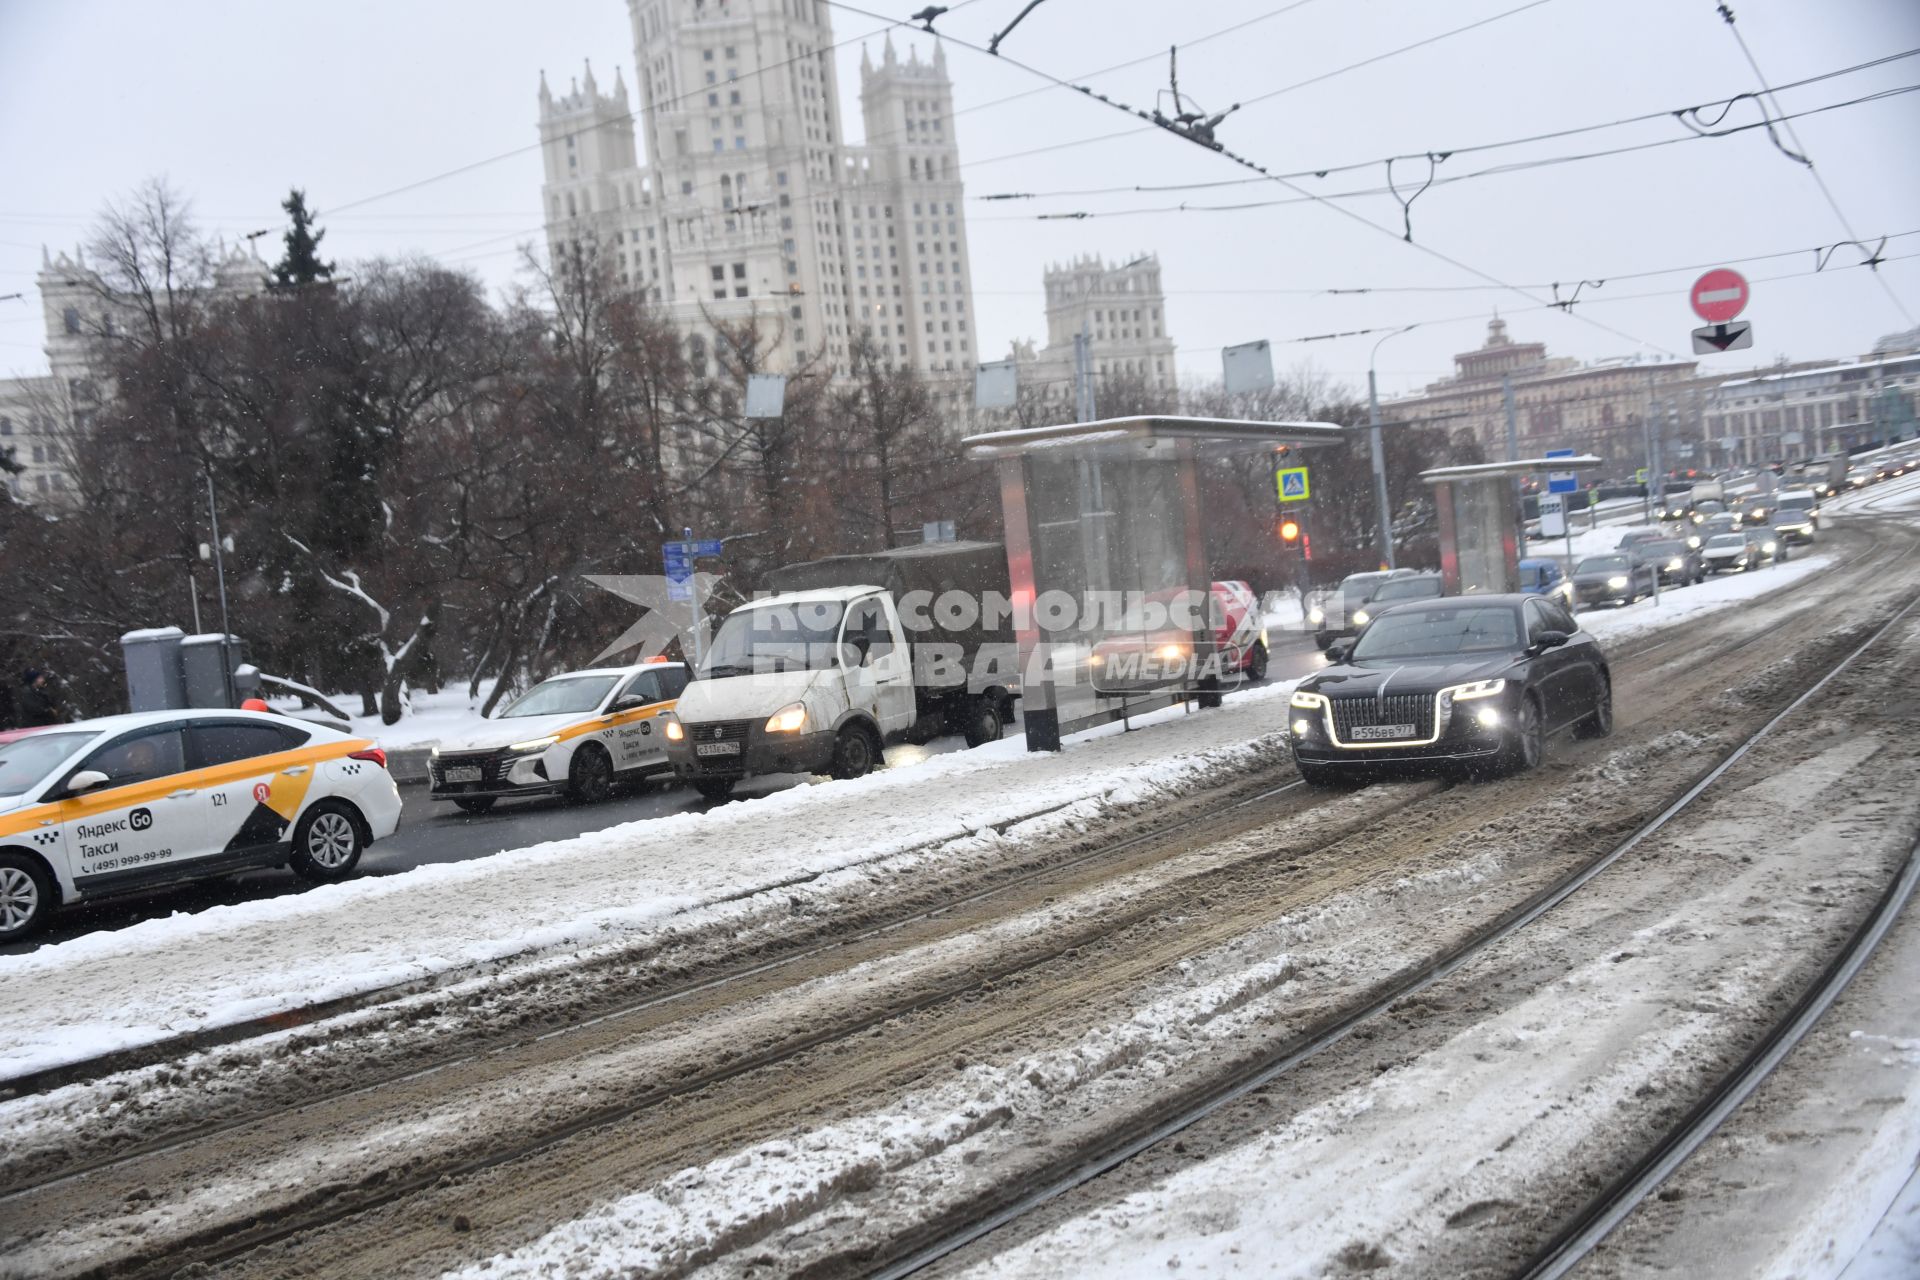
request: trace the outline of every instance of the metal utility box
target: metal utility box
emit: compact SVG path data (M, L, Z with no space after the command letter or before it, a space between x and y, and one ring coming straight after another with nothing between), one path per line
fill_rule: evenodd
M186 705L180 658L180 651L184 633L177 626L130 631L121 637L130 711L138 712L178 709Z
M184 706L199 709L215 709L236 706L239 700L233 672L245 661L245 643L237 637L214 633L185 637L178 645Z

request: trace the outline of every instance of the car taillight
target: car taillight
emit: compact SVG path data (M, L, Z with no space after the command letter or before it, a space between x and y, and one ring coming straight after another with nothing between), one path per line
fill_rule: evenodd
M349 759L368 761L373 763L383 769L387 769L387 754L382 748L373 747L367 749L350 753Z

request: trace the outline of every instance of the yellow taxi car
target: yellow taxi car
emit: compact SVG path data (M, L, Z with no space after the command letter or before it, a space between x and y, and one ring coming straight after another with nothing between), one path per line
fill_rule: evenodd
M485 812L500 798L564 793L584 802L605 800L617 779L635 779L671 771L660 715L672 709L689 678L685 664L656 660L634 666L590 669L559 675L541 682L479 727L442 741L430 759L430 797L474 813Z
M351 876L367 846L397 829L402 803L382 750L371 740L267 713L221 710L180 710L123 715L11 734L0 740L0 943L12 942L39 928L60 906L143 893L172 884L266 866L287 865L308 881L333 882Z

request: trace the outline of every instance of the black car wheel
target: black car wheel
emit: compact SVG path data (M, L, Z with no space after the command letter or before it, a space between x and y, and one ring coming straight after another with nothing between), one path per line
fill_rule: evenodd
M1503 772L1513 774L1528 772L1539 766L1544 753L1544 721L1537 698L1530 694L1523 697L1519 709L1513 737L1506 746Z
M1256 683L1266 679L1269 665L1269 652L1264 642L1256 641L1251 649L1244 673L1249 681Z
M478 796L476 797L455 797L454 802L457 807L464 812L471 814L482 814L488 811L495 805L497 797L489 796Z
M42 926L54 910L54 892L52 882L42 867L29 856L0 851L0 944L16 942Z
M598 803L607 799L611 793L613 780L613 764L606 751L597 744L589 743L576 751L569 766L568 777L568 790L574 800L585 803Z
M1603 675L1599 681L1598 690L1592 712L1575 727L1575 736L1584 739L1597 739L1609 737L1613 730L1613 716L1610 679Z
M357 812L343 802L323 799L309 809L295 829L289 866L302 878L315 883L332 883L344 880L353 874L368 841Z
M969 748L976 747L1001 739L1004 732L1004 717L999 703L992 697L981 697L974 700L969 710L964 730L964 738Z
M837 780L848 780L864 776L880 764L880 752L870 732L860 725L850 725L842 730L835 742L830 771L830 776Z

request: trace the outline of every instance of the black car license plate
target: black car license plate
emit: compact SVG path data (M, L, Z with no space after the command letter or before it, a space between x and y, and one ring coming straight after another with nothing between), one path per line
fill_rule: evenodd
M1416 733L1416 726L1412 724L1393 724L1389 725L1356 726L1351 732L1355 740L1366 741L1395 740L1414 737Z

